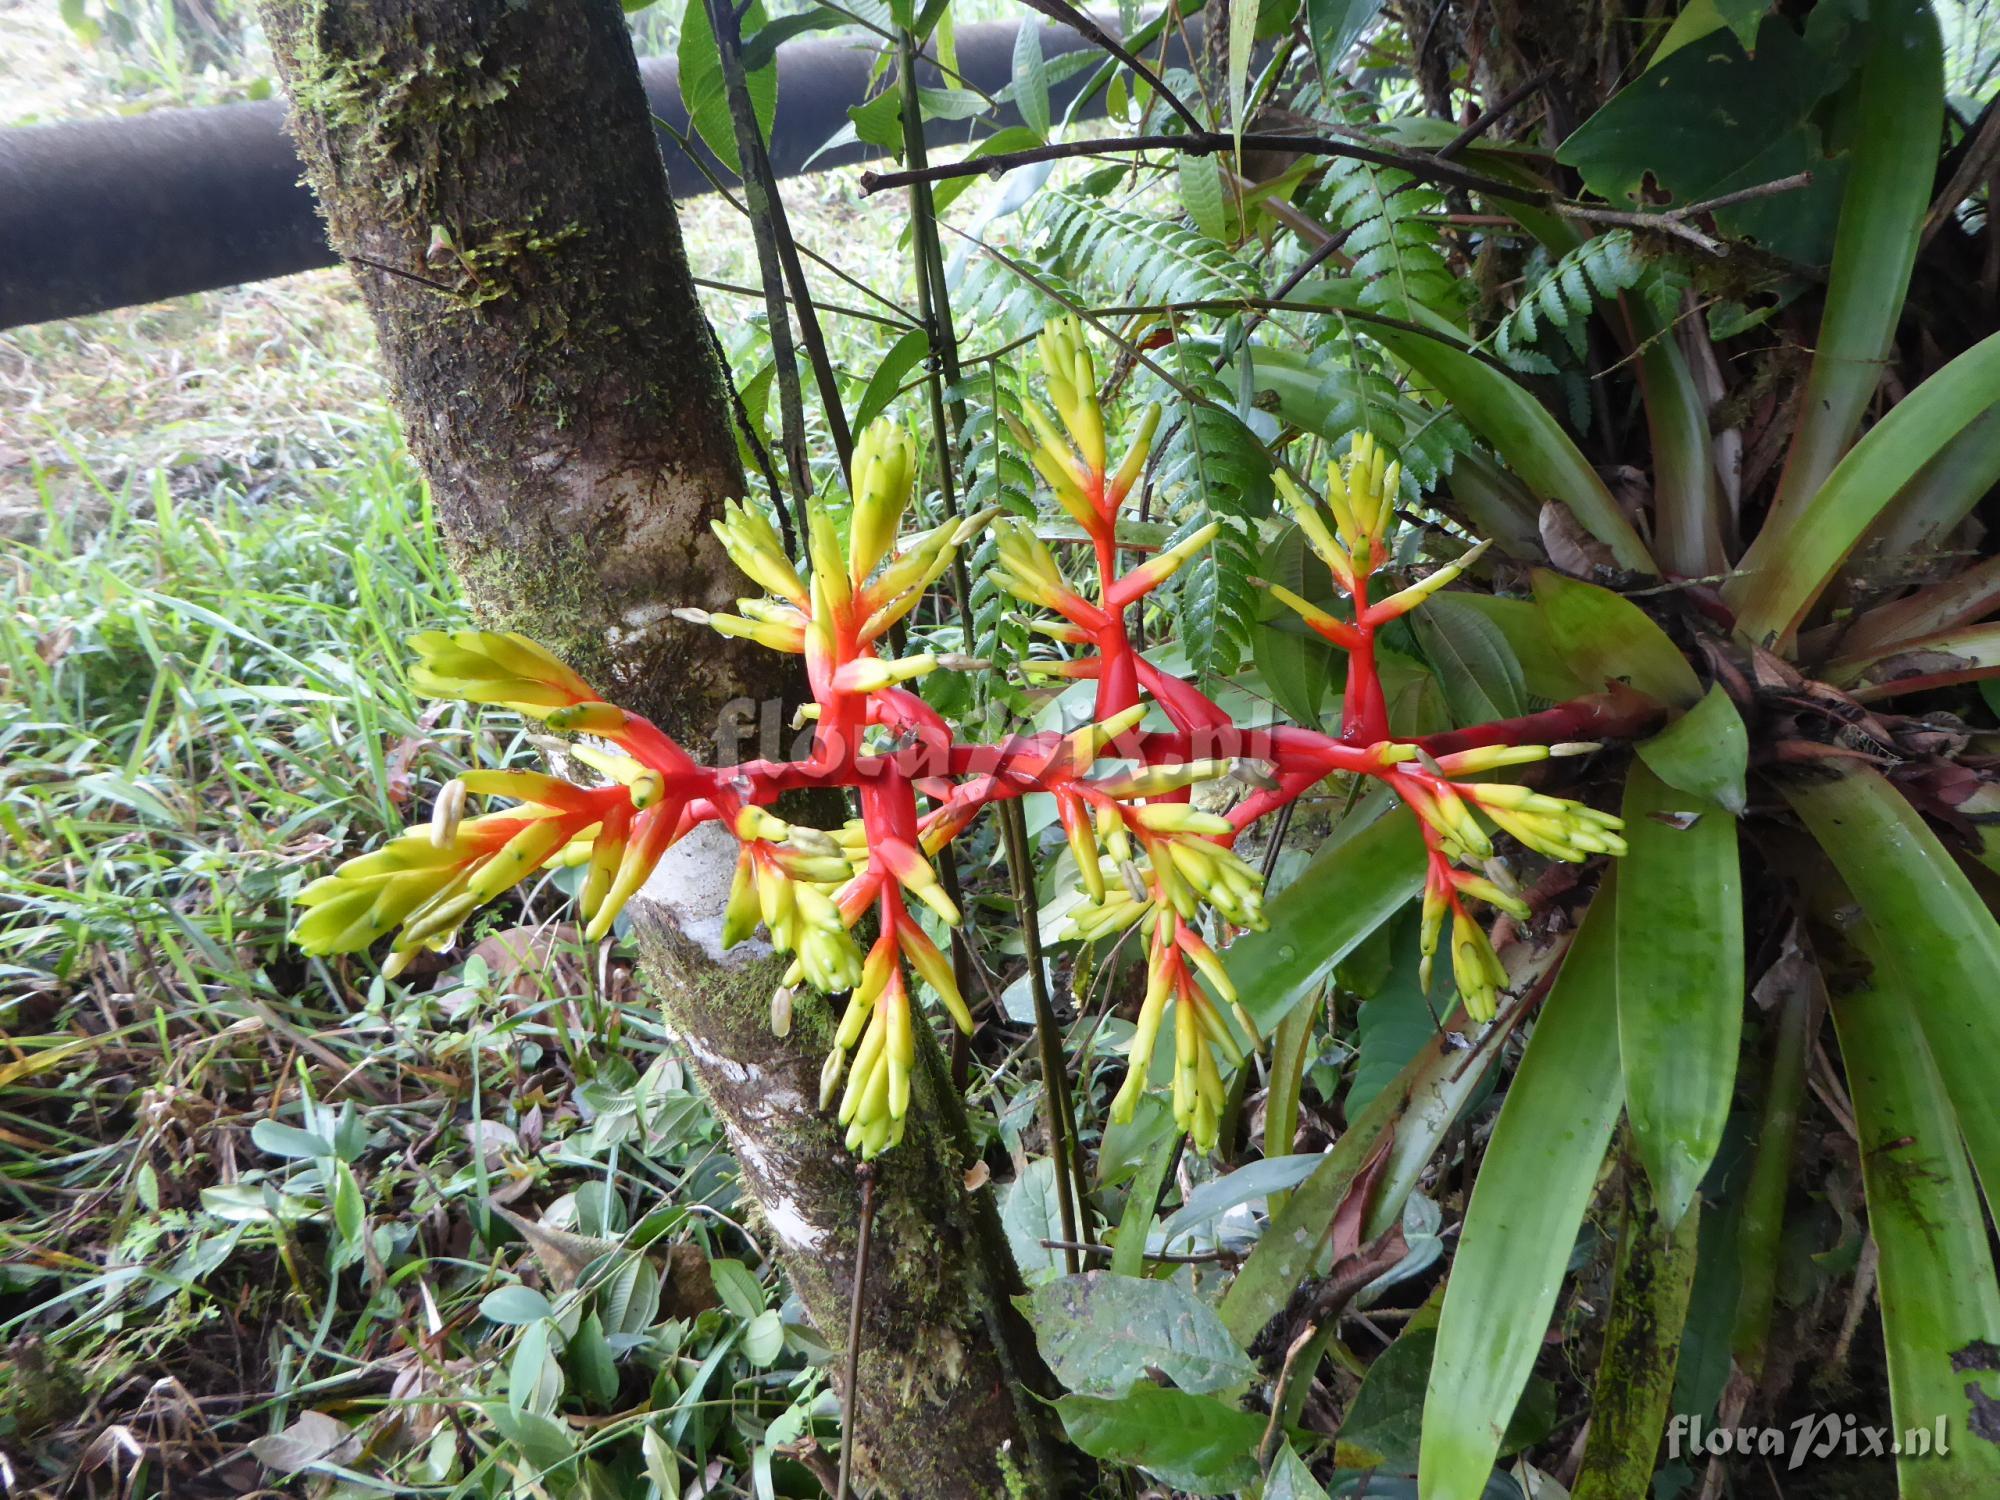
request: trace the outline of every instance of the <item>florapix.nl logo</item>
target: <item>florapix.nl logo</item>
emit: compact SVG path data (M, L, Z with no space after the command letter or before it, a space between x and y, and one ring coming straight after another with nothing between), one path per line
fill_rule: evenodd
M1805 1415L1783 1425L1710 1426L1697 1416L1676 1414L1666 1434L1667 1455L1675 1460L1758 1456L1783 1460L1787 1470L1801 1469L1807 1462L1835 1457L1929 1456L1949 1453L1947 1419L1941 1415L1930 1425L1901 1429L1865 1424L1851 1414L1822 1413Z

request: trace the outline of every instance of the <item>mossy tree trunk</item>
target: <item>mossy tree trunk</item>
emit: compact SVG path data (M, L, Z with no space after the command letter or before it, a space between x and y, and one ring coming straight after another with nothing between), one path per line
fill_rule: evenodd
M373 315L393 390L462 582L482 620L531 634L561 654L615 700L647 714L696 753L731 752L744 721L769 723L797 690L788 660L672 621L674 605L722 606L743 588L706 525L743 485L713 343L694 291L621 10L610 0L549 7L498 0L264 0L262 13L293 107L294 130L335 246L354 272ZM932 1047L914 1105L923 1121L882 1166L864 1322L856 1471L878 1495L902 1497L1053 1495L1060 1457L1046 1410L1032 1395L1049 1384L1008 1298L1018 1285L988 1190L965 1191L965 1120ZM714 946L734 843L711 827L671 851L635 909L649 976L712 1098L800 1297L830 1345L844 1345L861 1187L834 1122L817 1108L817 1074L831 1026L824 1001L802 998L786 1038L770 1031L775 965L767 951L723 955Z

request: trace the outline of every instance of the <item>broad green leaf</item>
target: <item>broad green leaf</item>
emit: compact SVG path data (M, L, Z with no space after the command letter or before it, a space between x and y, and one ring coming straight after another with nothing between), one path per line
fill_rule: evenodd
M548 1487L560 1491L572 1467L576 1452L576 1441L566 1423L540 1413L518 1409L503 1403L487 1403L479 1409L527 1464L530 1475L545 1481L555 1481Z
M1226 240L1230 228L1219 164L1213 154L1196 155L1183 152L1178 158L1178 177L1181 199L1196 227L1211 239Z
M1306 0L1308 31L1321 76L1330 78L1336 76L1347 53L1381 8L1381 0Z
M776 1309L768 1308L749 1321L744 1330L743 1347L746 1358L756 1367L763 1368L773 1363L782 1351L784 1340L784 1330L781 1313Z
M1665 704L1689 706L1703 695L1696 673L1663 630L1636 605L1616 593L1542 568L1534 573L1534 590L1551 638L1575 676L1592 691L1600 691L1609 680L1621 680Z
M507 1325L526 1325L554 1315L553 1306L541 1292L523 1285L513 1284L494 1289L483 1297L480 1304L480 1313L493 1322Z
M1027 1283L1032 1286L1060 1272L1061 1252L1048 1249L1040 1241L1063 1238L1054 1163L1046 1157L1031 1159L1005 1191L1001 1206L1001 1221L1016 1263Z
M1364 1110L1384 1089L1393 1086L1407 1066L1435 1036L1441 1019L1457 1004L1448 965L1440 964L1428 995L1419 982L1420 957L1415 905L1379 930L1366 947L1338 972L1342 985L1363 997L1356 1016L1355 1057L1342 1110L1350 1118ZM1350 972L1356 961L1379 947L1386 964L1374 982Z
M1745 808L1748 753L1747 731L1732 700L1718 683L1702 699L1660 733L1634 746L1639 757L1658 779L1679 790L1714 802L1733 815L1741 816Z
M1944 1500L2000 1494L2000 1444L1975 1428L2000 1398L2000 1294L1978 1194L1959 1135L1968 1118L1951 1110L1941 1052L1926 1043L1922 1016L1938 996L1928 989L1910 987L1894 962L1869 970L1865 963L1832 967L1833 1013L1856 1122L1871 1234L1879 1252L1879 1296L1892 1412L1898 1428L1943 1431L1949 1452L1898 1457L1899 1494L1906 1500ZM1863 952L1888 936L1886 925L1875 921L1875 941L1862 940ZM1981 1112L1991 1118L1990 1077Z
M641 1447L647 1477L659 1492L660 1500L681 1500L682 1493L680 1482L678 1462L671 1448L655 1426L648 1425L644 1430Z
M1519 666L1526 691L1534 697L1555 701L1581 696L1596 690L1574 675L1552 638L1542 608L1533 600L1465 591L1438 594L1423 607L1426 612L1449 600L1448 608L1475 611L1500 631Z
M1266 905L1267 928L1240 936L1224 954L1225 966L1245 1006L1264 1035L1324 980L1342 958L1421 889L1424 867L1423 843L1414 816L1399 807L1350 833L1346 829L1359 818L1350 817L1296 878Z
M1277 704L1296 725L1318 729L1329 686L1344 677L1344 661L1326 640L1309 630L1294 612L1264 592L1259 604L1259 619L1252 632L1253 652L1258 669ZM1336 607L1328 571L1310 551L1298 526L1289 524L1267 547L1258 565L1260 578L1288 589L1329 612Z
M1570 1500L1620 1500L1649 1494L1665 1421L1672 1402L1680 1350L1697 1264L1700 1219L1699 1206L1671 1227L1658 1214L1647 1179L1640 1173L1627 1173L1625 1210L1619 1232L1601 1356L1592 1393L1591 1424L1581 1467Z
M1589 1201L1622 1104L1615 1020L1615 892L1601 888L1542 1008L1497 1120L1475 1184L1449 1276L1424 1410L1419 1486L1426 1500L1475 1500L1483 1491L1505 1432L1547 1332L1576 1234Z
M350 1246L358 1247L366 1222L366 1208L358 1182L350 1166L344 1161L335 1160L334 1165L334 1187L332 1195L332 1208L335 1225L343 1242Z
M1942 48L1937 18L1926 0L1877 0L1870 6L1849 172L1840 212L1825 305L1792 442L1762 534L1781 546L1806 527L1806 516L1851 440L1879 385L1903 310L1932 188L1924 173L1910 164L1935 153L1941 127L1944 88ZM1776 22L1760 33L1760 42L1788 31Z
M1787 783L1785 794L1871 921L1905 991L1922 999L1913 1007L1959 1120L1989 1203L2000 1201L2000 1111L1993 1104L1994 1079L2000 1078L2000 1013L1994 1008L1995 976L2000 974L2000 926L1962 870L1908 801L1874 769L1854 763L1829 774Z
M1254 1453L1266 1427L1266 1417L1239 1411L1212 1397L1194 1395L1143 1382L1127 1394L1114 1399L1077 1395L1064 1396L1056 1406L1070 1440L1087 1454L1100 1459L1141 1466L1172 1487L1201 1496L1236 1492L1259 1476Z
M594 1312L582 1318L575 1334L569 1339L564 1355L564 1362L572 1387L590 1407L599 1410L609 1409L617 1397L619 1380L611 1350L605 1337L603 1326Z
M1784 524L1768 521L1724 588L1724 598L1738 610L1738 633L1759 642L1788 638L1857 541L1900 490L1959 433L2000 403L2000 332L1966 350L1918 386L1853 446L1814 495L1803 500L1795 516Z
M907 375L925 356L929 349L928 336L924 329L912 329L904 334L882 354L854 411L851 430L857 435L886 410L899 391Z
M1633 1145L1653 1182L1661 1215L1670 1228L1685 1214L1720 1144L1733 1091L1744 1005L1742 896L1736 820L1714 804L1667 785L1642 764L1628 771L1623 808L1630 854L1618 864L1616 913L1616 988L1619 1045Z
M1769 0L1690 0L1657 45L1647 64L1648 68L1656 66L1677 51L1727 26L1746 53L1755 47L1758 28L1770 8Z
M848 17L836 11L816 5L802 13L775 18L745 37L742 56L746 73L754 74L775 60L778 47L795 37L817 31L832 29L847 23Z
M1447 488L1454 507L1482 538L1490 539L1498 550L1521 561L1541 561L1547 556L1539 534L1539 505L1522 483L1481 452L1473 451L1455 455Z
M727 1310L739 1320L747 1323L765 1309L766 1301L764 1290L756 1275L741 1261L729 1258L712 1259L709 1268L717 1296Z
M644 1255L627 1251L614 1260L595 1292L595 1306L609 1334L637 1335L649 1329L657 1318L661 1296L662 1273L658 1267Z
M1538 400L1506 373L1443 340L1409 330L1371 323L1368 335L1416 372L1450 402L1455 415L1472 427L1540 500L1563 500L1590 534L1605 544L1622 567L1649 574L1657 572L1656 563L1591 464Z
M1438 594L1407 617L1425 657L1438 678L1455 723L1462 727L1516 717L1528 711L1524 672L1502 632L1475 607L1465 606L1451 593Z
M691 123L716 158L740 177L742 169L720 58L704 0L694 0L685 9L677 52L679 88ZM778 83L775 61L751 71L746 67L746 84L762 137L768 142L775 115ZM744 31L763 25L764 11L760 0L743 18Z
M1157 1370L1183 1391L1198 1395L1222 1393L1247 1386L1257 1376L1256 1368L1232 1339L1213 1308L1176 1283L1091 1271L1049 1282L1017 1299L1034 1330L1042 1356L1065 1388L1086 1395L1121 1396Z
M1711 34L1700 45L1681 48L1619 90L1561 144L1557 159L1578 169L1590 189L1622 210L1683 205L1809 170L1816 174L1811 186L1716 211L1717 224L1725 233L1755 239L1770 252L1815 264L1823 262L1832 236L1844 162L1828 159L1817 119L1822 98L1845 80L1846 69L1825 55L1832 42L1818 33L1804 37L1775 17L1757 33L1754 55L1727 33Z
M1046 140L1051 126L1051 104L1039 22L1025 18L1016 33L1013 51L1013 101L1026 128L1032 132L1038 141Z
M1248 86L1251 56L1257 32L1257 23L1261 5L1259 0L1231 0L1228 10L1229 26L1228 36L1227 79L1231 130L1240 169L1241 139L1247 124Z
M566 1389L566 1375L556 1354L561 1334L555 1322L544 1319L527 1324L516 1341L509 1360L506 1389L509 1406L515 1411L553 1412Z
M920 111L923 118L959 121L975 118L985 113L989 106L985 97L967 88L920 88L918 92Z
M1265 1484L1262 1500L1328 1500L1327 1492L1313 1477L1310 1471L1289 1444L1285 1443L1281 1447L1273 1463Z
M901 95L899 90L889 90L859 105L848 106L847 112L855 139L900 154L905 143L901 111Z
M1469 1054L1435 1035L1395 1081L1353 1117L1317 1171L1293 1192L1225 1293L1219 1313L1238 1344L1248 1345L1313 1271L1328 1242L1335 1217L1385 1137L1390 1137L1389 1157L1375 1183L1362 1233L1365 1241L1399 1222L1403 1201L1500 1049L1492 1044Z
M1435 1304L1426 1304L1403 1334L1372 1362L1342 1424L1334 1455L1339 1468L1379 1468L1404 1475L1415 1471L1419 1462L1421 1409L1437 1343ZM1500 1444L1501 1453L1517 1451L1544 1434L1553 1399L1546 1382L1536 1381L1523 1401Z
M334 1155L334 1148L321 1134L269 1119L259 1119L251 1130L252 1143L265 1152L282 1157L297 1159L327 1158Z

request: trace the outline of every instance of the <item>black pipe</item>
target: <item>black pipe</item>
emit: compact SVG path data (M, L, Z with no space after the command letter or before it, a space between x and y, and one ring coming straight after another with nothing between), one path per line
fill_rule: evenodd
M134 117L0 130L0 329L279 276L335 262L286 130L283 103L269 101L199 109L162 109ZM866 98L875 45L804 38L778 48L779 88L770 155L780 176L881 156L881 149L854 142L813 158L812 154L848 120L846 109ZM995 95L1010 82L1017 23L984 23L959 29L956 78L945 80L934 65L919 65L923 87L970 87ZM691 137L672 59L649 59L640 70L653 111L677 132ZM709 191L709 179L664 129L659 134L671 190L678 199ZM1043 26L1040 44L1048 59L1088 45L1067 27ZM971 122L930 121L925 139L936 146L969 139ZM1092 69L1051 89L1056 110L1066 107ZM706 167L727 182L734 177L697 144ZM1001 126L1020 122L1009 105L996 116ZM1168 66L1180 65L1178 43L1169 49ZM1102 112L1102 90L1085 113Z

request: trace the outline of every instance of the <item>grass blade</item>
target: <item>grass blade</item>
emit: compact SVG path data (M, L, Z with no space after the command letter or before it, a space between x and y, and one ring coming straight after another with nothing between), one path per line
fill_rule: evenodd
M2000 1193L2000 1112L1992 1107L1994 1080L2000 1077L2000 1017L1992 1003L1994 976L2000 973L2000 926L1957 864L1908 801L1877 771L1857 764L1820 778L1786 785L1785 795L1834 865L1880 937L1879 947L1909 993L1924 997L1914 1011L1965 1137L1990 1205Z
M1504 1432L1540 1351L1576 1235L1589 1201L1622 1104L1614 1026L1615 892L1601 889L1545 1003L1499 1115L1471 1198L1448 1281L1423 1416L1418 1488L1423 1500L1474 1500L1484 1492Z
M1996 1342L2000 1342L2000 1297L1979 1199L1967 1162L1939 1066L1943 1056L1927 1045L1917 1023L1935 996L1910 989L1892 962L1872 969L1865 963L1836 966L1832 1008L1858 1127L1870 1230L1879 1250L1879 1292L1892 1412L1904 1434L1919 1428L1944 1439L1949 1451L1897 1456L1899 1491L1904 1500L1942 1500L2000 1493L2000 1446L1969 1426L1991 1404ZM1856 933L1864 953L1884 935L1883 927L1871 934Z
M1654 1186L1658 1214L1670 1230L1679 1224L1720 1146L1735 1081L1744 999L1743 925L1737 824L1719 806L1669 786L1641 763L1628 773L1623 809L1630 852L1619 868L1616 910L1616 986L1619 1047L1634 1148ZM1691 824L1677 815L1695 812Z

